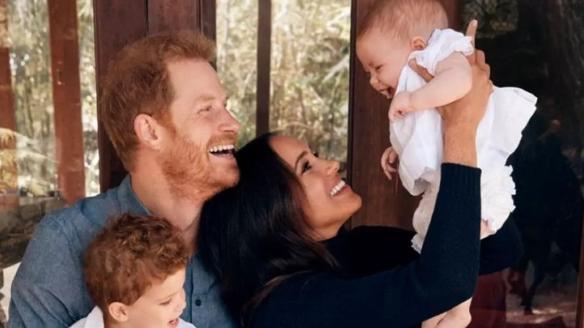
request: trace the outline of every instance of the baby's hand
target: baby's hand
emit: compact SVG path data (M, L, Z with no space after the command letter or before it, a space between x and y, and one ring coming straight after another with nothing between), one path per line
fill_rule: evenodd
M390 181L391 179L392 181L392 174L396 173L397 169L394 167L394 163L395 163L398 156L397 152L390 146L383 152L381 159L381 166L384 173Z
M411 92L403 91L396 94L392 99L388 114L389 121L393 121L404 117L406 113L411 112L416 110L412 105L411 96Z

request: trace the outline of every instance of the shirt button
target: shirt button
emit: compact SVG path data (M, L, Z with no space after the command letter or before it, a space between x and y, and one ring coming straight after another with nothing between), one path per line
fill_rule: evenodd
M202 302L200 299L196 299L195 301L195 305L197 306L201 306Z

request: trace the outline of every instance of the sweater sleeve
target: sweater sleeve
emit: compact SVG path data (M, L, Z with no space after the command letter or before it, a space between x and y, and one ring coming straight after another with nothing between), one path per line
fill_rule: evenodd
M349 279L330 273L306 273L290 278L277 287L259 307L252 316L252 327L389 327L411 327L462 302L471 297L476 283L479 265L480 197L480 170L456 164L442 164L441 183L436 205L423 250L419 258L406 265L372 275Z
M419 254L411 247L411 240L416 232L399 228L383 226L359 226L347 232L347 245L338 252L332 252L337 259L341 258L341 263L345 264L350 274L357 276L373 274L407 264L418 258ZM523 252L523 247L519 233L513 220L509 218L497 233L482 240L480 244L480 261L479 276L503 270L517 263Z
M331 253L342 266L343 272L348 274L353 277L368 275L392 269L409 263L418 258L418 254L411 246L411 240L414 235L414 232L394 227L378 226L359 226L345 233L342 240L341 247L327 247Z

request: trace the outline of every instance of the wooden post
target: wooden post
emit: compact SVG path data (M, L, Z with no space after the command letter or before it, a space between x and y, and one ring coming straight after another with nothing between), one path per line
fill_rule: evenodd
M216 1L208 1L200 0L199 9L200 14L199 17L200 21L199 22L202 32L209 38L216 41Z
M258 11L258 33L257 56L257 87L256 116L256 135L260 135L269 131L270 103L270 82L271 60L271 41L272 17L271 0L260 0Z
M9 55L10 51L8 47L0 46L0 122L0 127L8 129L15 130L16 126L11 80L10 60ZM1 2L6 0L0 0Z
M461 27L460 6L460 1L458 0L440 0L440 1L444 7L447 13L448 18L450 27L454 29L459 30L463 27Z
M0 131L0 158L4 158L0 165L0 191L2 191L2 195L0 195L0 212L18 207L18 173L16 160L11 151L15 149L16 145L16 139L12 132L16 130L16 126L13 95L12 91L10 61L10 47L8 35L8 9L6 0L0 0L0 128L8 129L6 136ZM7 151L3 155L2 151Z
M9 56L10 52L10 47L8 33L8 15L7 0L0 0L0 110L0 127L12 130L16 130L16 127L12 89L11 79L10 60Z
M357 58L355 52L357 29L373 0L352 0L352 7L350 85L348 177L353 189L362 196L364 203L363 208L351 219L351 226L366 225L387 225L411 228L411 215L417 203L403 188L396 178L390 182L384 175L378 163L383 150L389 145L389 139L387 113L389 102L375 91L369 84L368 78Z
M200 9L201 3L197 1L179 1L157 0L148 0L148 30L148 34L153 34L167 31L190 30L199 30L201 25L200 18Z
M101 82L107 70L109 62L119 50L129 43L147 35L148 27L147 18L148 20L147 1L98 0L94 2L95 40L95 51L97 91L97 105L100 105ZM98 144L100 160L99 166L100 170L100 186L102 191L118 185L126 174L124 167L117 156L100 120L98 124Z
M54 121L56 144L56 159L58 167L58 189L66 203L71 203L85 196L85 185L83 139L80 87L79 66L79 46L77 32L77 17L76 0L48 0L51 53L51 62L53 86L54 116Z
M100 102L101 82L107 70L109 63L113 56L127 44L151 34L185 29L190 30L202 30L209 37L214 39L215 33L215 24L214 5L213 1L197 0L178 0L174 1L160 0L100 0L94 2L95 28L96 66L98 101L98 107ZM116 154L100 122L98 128L98 141L100 160L100 185L102 191L118 185L127 173Z

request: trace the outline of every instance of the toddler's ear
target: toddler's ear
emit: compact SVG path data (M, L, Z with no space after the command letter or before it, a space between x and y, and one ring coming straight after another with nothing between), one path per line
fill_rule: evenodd
M108 309L110 317L111 317L118 322L125 322L127 321L129 317L128 310L129 310L126 305L120 302L113 302L109 304Z
M425 49L426 45L426 43L425 39L419 36L415 36L417 37L413 37L410 42L410 46L412 50L421 50Z

